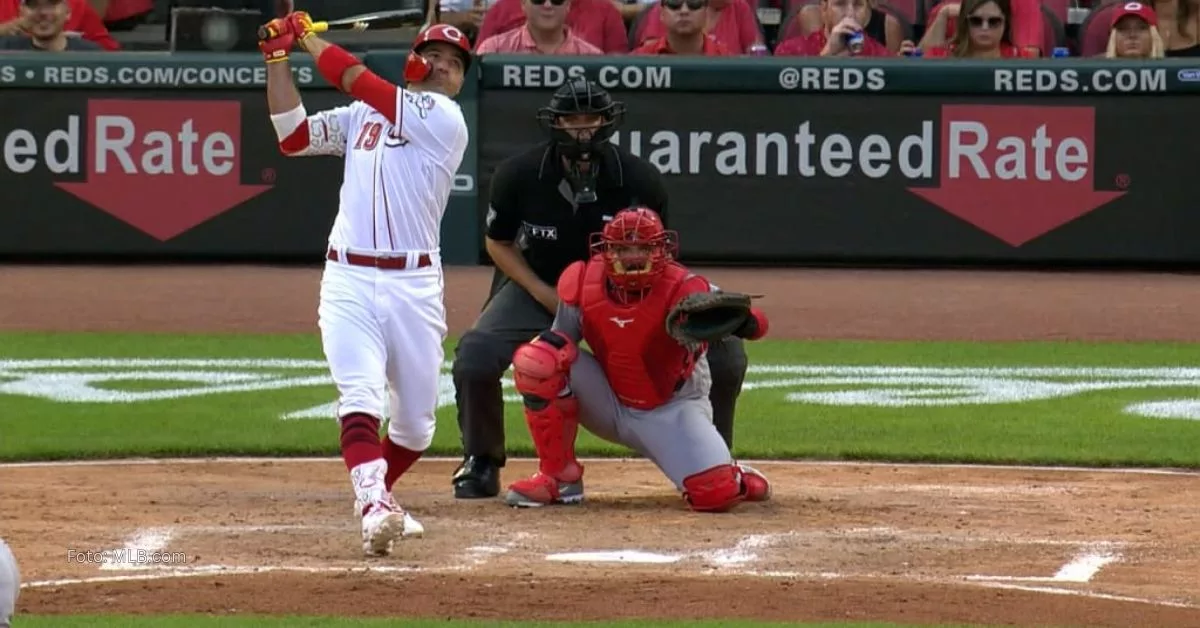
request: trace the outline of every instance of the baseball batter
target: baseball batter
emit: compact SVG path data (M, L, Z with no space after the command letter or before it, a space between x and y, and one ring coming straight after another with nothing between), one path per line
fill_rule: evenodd
M5 542L0 538L0 628L9 628L11 624L11 619L15 613L15 608L20 586L20 574L16 560L11 550Z
M313 35L310 16L298 11L268 24L279 35L259 43L268 64L268 103L281 150L288 156L340 156L345 162L338 210L329 240L318 311L323 348L339 394L336 414L341 426L341 449L356 497L356 515L361 516L363 551L368 555L387 555L398 538L422 535L424 527L394 501L391 488L429 446L434 435L438 382L446 333L440 246L440 225L456 174L468 143L468 131L460 106L452 100L460 91L471 60L469 40L456 28L442 24L430 26L415 39L404 70L405 87L393 85L370 71L352 54ZM330 83L357 100L350 105L310 114L302 103L286 58L296 44L314 56L319 73ZM386 438L380 440L379 431L387 404L391 404Z
M652 209L641 207L619 212L598 236L591 259L570 264L557 283L559 306L551 329L518 348L513 357L514 384L524 398L525 414L539 460L538 473L510 485L505 502L514 507L534 507L558 503L577 503L583 500L583 467L575 457L574 446L579 423L600 438L630 447L655 463L682 493L687 503L696 511L725 511L742 501L766 501L770 496L770 484L760 472L734 462L729 449L714 426L709 393L711 381L703 342L693 351L669 335L665 323L672 308L689 294L713 291L708 281L675 262L677 240ZM767 318L755 307L734 334L749 340L759 339L767 332ZM578 349L584 340L594 353Z

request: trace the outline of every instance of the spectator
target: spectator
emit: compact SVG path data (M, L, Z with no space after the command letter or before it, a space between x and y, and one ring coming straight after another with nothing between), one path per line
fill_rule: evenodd
M904 28L900 21L893 15L879 9L876 0L869 1L870 11L867 23L863 25L865 33L876 40L884 43L890 52L899 53L904 49L911 48L916 45L904 38ZM803 6L797 14L796 18L798 22L801 35L807 36L823 28L822 10L820 4L808 4Z
M734 54L738 55L750 53L753 46L764 43L754 10L747 0L708 0L702 25L704 32L710 35ZM645 28L637 37L638 47L665 37L666 31L663 20L656 14L662 11L663 5L658 4L651 8L645 18ZM645 4L653 3L658 0L642 0Z
M1105 57L1112 59L1119 58L1143 58L1160 59L1164 57L1164 43L1158 31L1158 19L1152 7L1138 2L1128 2L1114 11Z
M629 41L627 31L620 12L610 0L572 0L566 19L566 23L576 35L599 48L607 54L621 54L629 51ZM510 31L523 25L526 20L522 7L522 0L497 0L484 16L478 37L480 42L492 36Z
M461 30L469 36L478 34L487 10L494 6L496 0L432 0L439 1L439 21L453 25Z
M635 49L631 54L644 55L655 55L672 54L683 55L728 56L733 54L726 46L704 32L706 14L705 10L709 0L661 0L659 16L666 35L648 42Z
M90 50L103 50L99 44L76 36L68 36L65 27L70 15L70 9L66 0L24 0L20 16L16 21L18 27L14 34L0 37L0 50L43 51L52 52ZM8 22L3 26L8 26L14 22Z
M1036 57L1041 55L1045 31L1045 23L1040 0L1010 0L1008 12L1009 18L1007 23L1010 39L1023 53L1019 56ZM928 17L925 34L918 47L927 52L926 44L932 47L942 45L947 41L954 41L957 35L958 24L955 19L959 13L960 0L945 0L933 8ZM940 20L941 24L940 37L935 40L930 38Z
M58 30L67 33L79 33L83 40L95 43L106 50L118 50L120 46L107 30L101 18L85 0L0 0L0 36L32 36L30 29L35 16L43 11L65 12L65 23L59 25ZM93 49L85 44L80 45L77 37L71 37L70 49Z
M961 58L1011 58L1027 56L1013 44L1011 36L1011 9L1009 0L965 0L960 4L939 13L938 21L932 24L922 41L923 56L938 58L952 57ZM955 36L947 45L943 33L952 12L955 16Z
M565 22L572 3L579 0L521 0L526 18L525 25L501 34L489 37L478 44L475 51L478 55L497 53L567 55L604 55L603 51L574 34Z
M885 46L865 31L863 26L869 20L871 12L868 0L821 0L820 7L823 24L822 28L805 36L796 36L778 44L774 52L775 56L844 56L885 57L893 55ZM863 33L862 49L855 54L846 41L856 33Z
M1164 53L1166 57L1193 57L1200 56L1200 12L1194 0L1161 0L1153 3L1154 11L1159 22L1158 29L1164 42Z

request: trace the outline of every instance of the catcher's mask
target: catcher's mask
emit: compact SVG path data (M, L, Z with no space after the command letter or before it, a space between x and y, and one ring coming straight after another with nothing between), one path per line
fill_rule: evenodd
M656 278L663 273L667 265L677 254L677 236L675 232L667 230L656 212L646 207L638 207L618 212L601 232L592 236L591 250L602 257L605 273L622 298L649 289Z
M576 77L559 88L552 97L548 106L541 108L537 113L537 118L542 126L547 129L559 155L567 160L567 176L576 194L576 203L596 202L596 168L594 164L589 167L580 167L584 163L591 163L595 154L604 147L604 143L610 139L623 118L625 107L623 103L613 100L607 91L583 77Z

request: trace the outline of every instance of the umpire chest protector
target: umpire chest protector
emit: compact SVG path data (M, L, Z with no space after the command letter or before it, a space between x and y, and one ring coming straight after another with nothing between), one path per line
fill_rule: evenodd
M569 304L578 307L581 313L583 337L604 369L610 385L620 402L630 407L646 410L658 407L666 403L693 372L699 353L693 355L666 333L664 323L667 314L687 279L692 276L686 269L676 264L669 264L644 297L634 305L627 306L616 303L608 296L603 262L593 260L571 264L560 281L560 297Z

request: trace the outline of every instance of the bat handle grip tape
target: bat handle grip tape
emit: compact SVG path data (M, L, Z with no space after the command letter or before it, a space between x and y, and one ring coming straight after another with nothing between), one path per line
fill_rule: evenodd
M261 40L268 40L276 37L280 34L275 28L265 24L258 29L258 35ZM323 21L312 23L311 33L321 33L329 30L329 23Z

